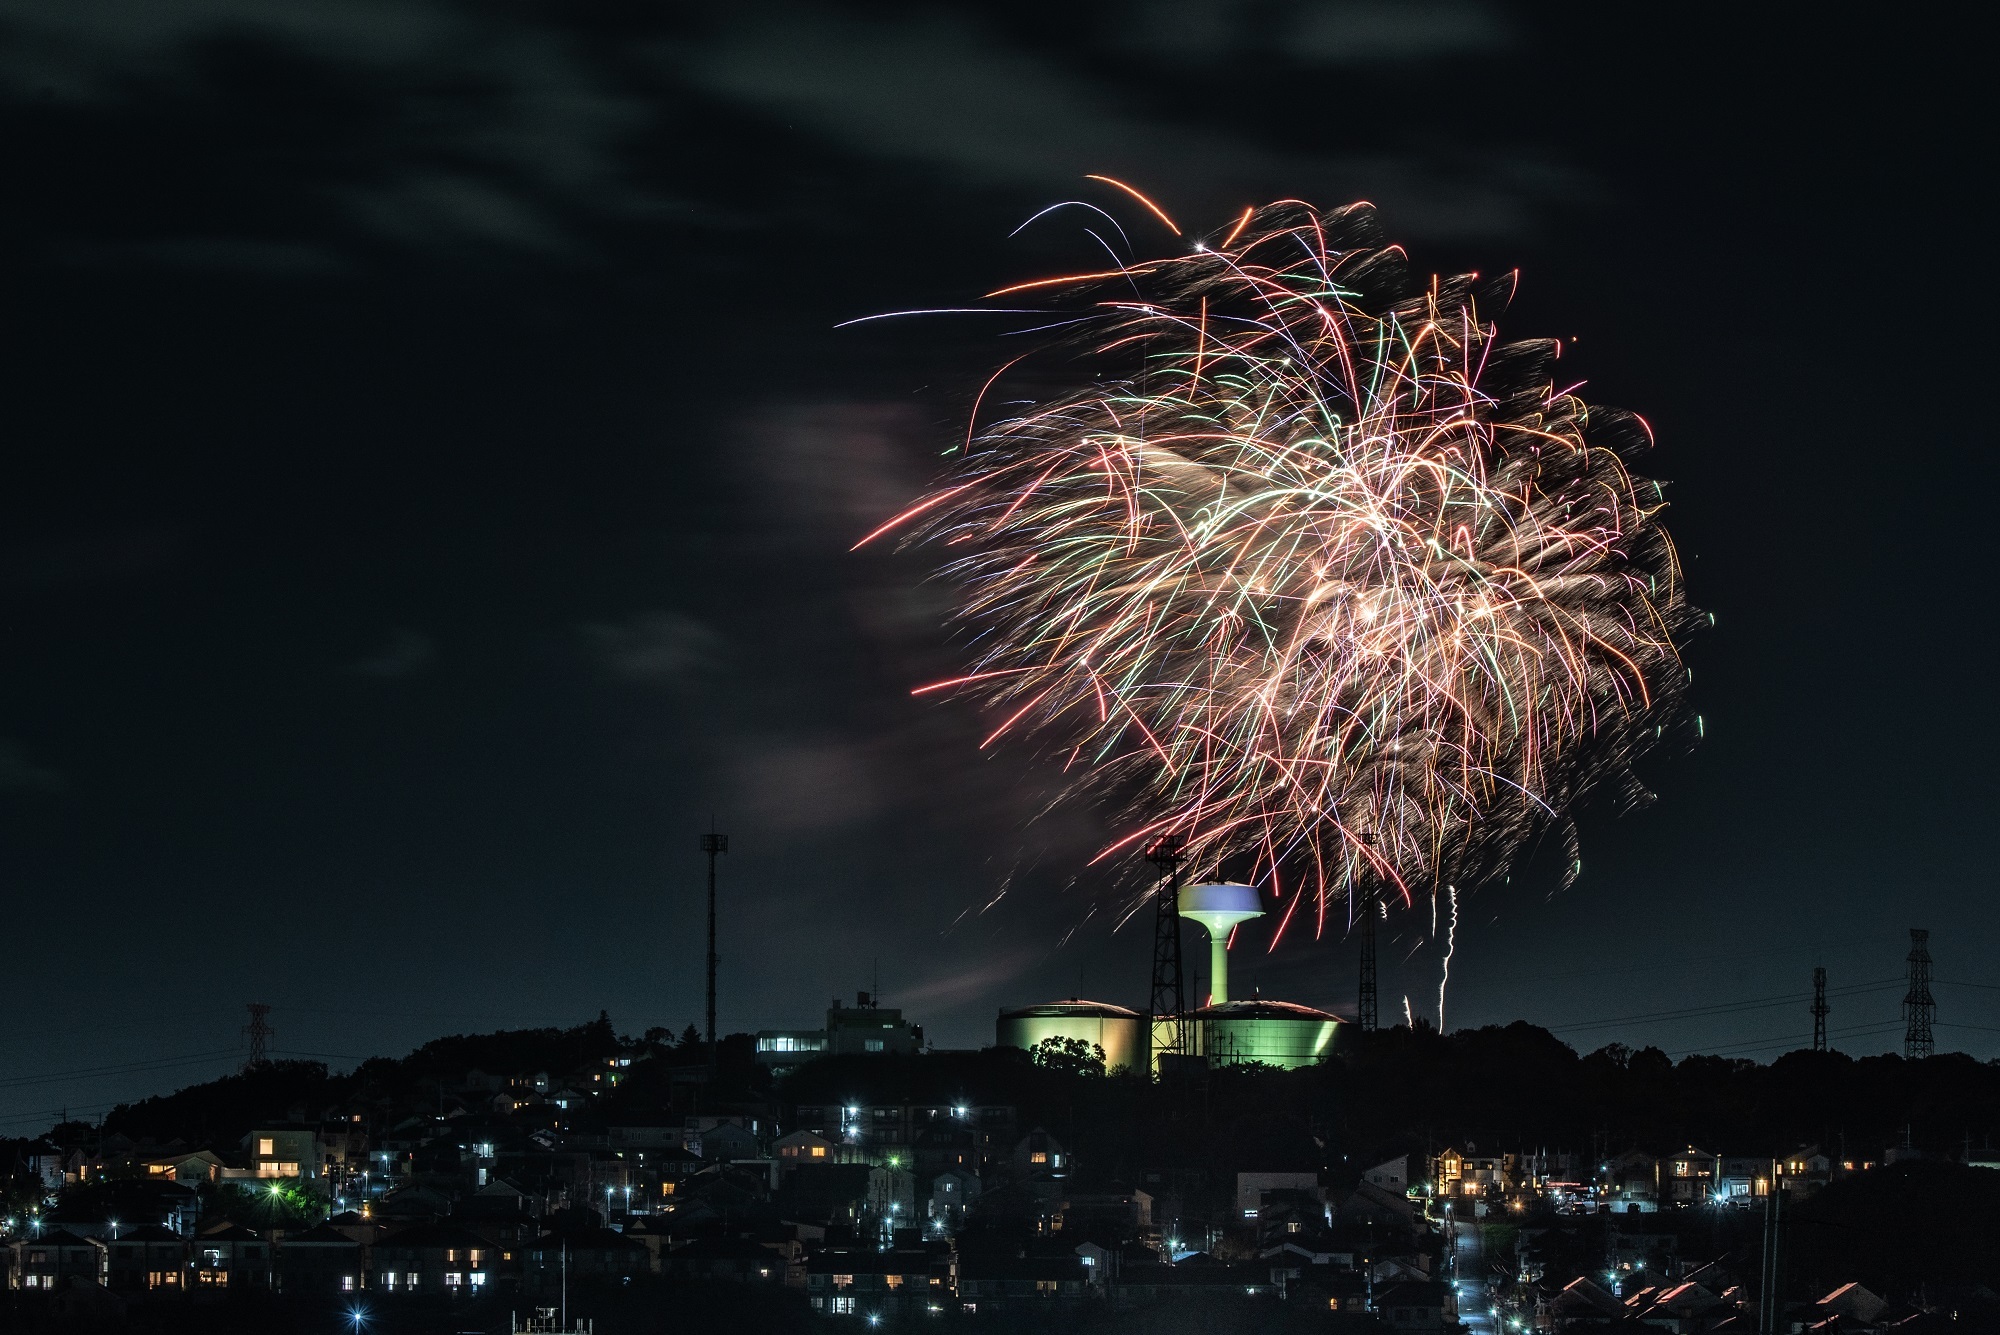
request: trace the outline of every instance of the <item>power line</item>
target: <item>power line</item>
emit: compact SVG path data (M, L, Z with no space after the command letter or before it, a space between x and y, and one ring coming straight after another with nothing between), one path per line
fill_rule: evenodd
M1696 1055L1728 1055L1733 1053L1752 1052L1784 1047L1811 1039L1811 1034L1801 1033L1760 1040L1714 1048L1695 1048L1666 1054L1675 1058ZM1901 1025L1900 1019L1833 1032L1830 1037L1834 1039L1858 1037L1877 1032L1885 1032L1893 1030Z
M202 1054L191 1054L170 1058L156 1058L138 1062L117 1064L35 1075L0 1078L0 1088L11 1089L56 1082L67 1079L91 1078L104 1075L148 1072L225 1058L233 1059L239 1055L238 1050L232 1049Z
M1788 993L1775 996L1577 1022L1549 1027L1550 1032L1559 1033L1639 1022L1706 1017L1797 1004L1810 998L1811 993ZM1890 990L1902 984L1902 978L1891 978L1828 989L1828 996L1849 997L1876 991Z

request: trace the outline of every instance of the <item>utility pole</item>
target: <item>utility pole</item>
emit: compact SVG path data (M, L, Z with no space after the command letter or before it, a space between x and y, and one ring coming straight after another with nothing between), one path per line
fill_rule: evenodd
M707 859L707 942L706 965L706 1030L708 1064L712 1070L716 1064L716 983L719 958L716 949L716 857L728 851L728 835L715 832L713 818L710 831L701 837L701 848Z
M1371 885L1364 893L1361 904L1362 924L1357 1022L1362 1033L1372 1033L1378 1030L1378 995L1376 922L1379 915L1378 890Z
M1811 1009L1814 1024L1812 1049L1816 1052L1826 1052L1827 1046L1826 1021L1829 1009L1826 999L1826 968L1815 966L1813 973L1813 1001Z
M263 1003L247 1003L250 1021L241 1031L250 1041L250 1052L242 1070L247 1071L269 1062L268 1043L274 1032L266 1020L273 1007Z
M1928 1058L1934 1054L1933 1024L1935 1019L1936 1004L1930 990L1932 960L1927 947L1928 929L1910 929L1911 949L1907 957L1909 968L1908 990L1903 1001L1906 1031L1904 1056L1908 1059Z
M1785 1335L1785 1310L1783 1300L1783 1262L1781 1246L1785 1192L1781 1180L1774 1176L1766 1203L1764 1226L1764 1241L1758 1329L1759 1335Z
M1147 850L1145 856L1161 873L1161 882L1156 894L1156 917L1151 999L1150 1042L1157 1065L1162 1057L1187 1055L1182 947L1178 901L1180 870L1185 854L1185 839L1179 833L1162 835ZM1159 1073L1167 1074L1164 1064Z

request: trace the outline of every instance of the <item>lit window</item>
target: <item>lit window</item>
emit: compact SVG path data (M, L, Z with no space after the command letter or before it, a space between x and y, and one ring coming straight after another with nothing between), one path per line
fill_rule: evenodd
M891 1274L884 1277L886 1287L893 1290L901 1287L903 1282L903 1277L899 1275Z
M827 1150L826 1146L817 1145L811 1146L810 1155L814 1158L822 1158L826 1156Z
M831 1300L828 1309L832 1314L839 1315L845 1314L850 1315L856 1311L856 1298L851 1295L836 1295Z
M476 1271L471 1273L469 1277L471 1286L476 1288L484 1285L487 1279L487 1274L482 1271Z
M871 1038L864 1040L864 1050L873 1054L885 1051L885 1044L883 1039Z
M1046 1164L1048 1161L1048 1154L1043 1151L1033 1151L1030 1156L1030 1162L1033 1164Z
M258 1139L258 1156L272 1156L275 1152L273 1138L264 1137Z
M463 1277L460 1272L447 1272L444 1277L445 1287L452 1288L462 1287Z

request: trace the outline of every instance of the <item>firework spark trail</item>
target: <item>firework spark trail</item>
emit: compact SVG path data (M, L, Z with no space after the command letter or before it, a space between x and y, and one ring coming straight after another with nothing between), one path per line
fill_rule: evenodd
M1455 952L1455 939L1459 916L1456 886L1448 886L1447 890L1450 913L1447 930L1447 947L1443 957L1438 999L1438 1030L1440 1034L1445 1033L1445 1000L1452 959ZM1433 935L1435 935L1435 897L1433 903Z
M1692 622L1657 486L1632 476L1623 459L1650 443L1645 423L1554 390L1552 342L1501 342L1491 315L1513 292L1514 276L1413 279L1365 205L1324 213L1289 200L1249 213L1191 252L1001 287L989 299L1025 291L1080 324L1004 373L1021 383L1001 419L973 423L941 487L880 528L944 550L972 660L948 686L990 711L987 745L1028 733L1065 758L1072 796L1110 802L1122 827L1100 857L1165 832L1180 833L1196 866L1243 855L1292 901L1315 900L1316 931L1330 902L1375 883L1409 903L1416 891L1502 873L1540 830L1556 830L1571 868L1577 861L1569 811L1597 787L1643 801L1631 762L1679 724L1685 678L1676 643Z

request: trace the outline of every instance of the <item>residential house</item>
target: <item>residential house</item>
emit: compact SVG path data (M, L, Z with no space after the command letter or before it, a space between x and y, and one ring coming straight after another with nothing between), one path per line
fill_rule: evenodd
M799 1130L778 1138L772 1146L782 1174L803 1164L839 1162L839 1145L835 1141L811 1131Z
M1810 1194L1827 1185L1835 1177L1835 1160L1817 1145L1799 1147L1790 1153L1779 1157L1774 1166L1777 1187L1789 1196L1798 1197Z
M732 1120L715 1122L701 1129L699 1135L702 1156L712 1161L725 1162L759 1159L762 1155L758 1134L749 1127Z
M289 1123L254 1128L243 1138L247 1175L259 1179L313 1179L323 1175L322 1151L317 1126Z
M1507 1156L1481 1156L1470 1145L1466 1150L1448 1149L1436 1159L1433 1178L1435 1194L1441 1198L1496 1198L1504 1194L1507 1184Z
M1627 1315L1620 1300L1587 1277L1578 1277L1538 1306L1535 1318L1535 1329L1560 1331L1577 1324L1595 1325L1608 1322L1622 1322Z
M1677 1233L1663 1228L1657 1231L1646 1230L1643 1225L1624 1226L1614 1223L1606 1232L1607 1269L1620 1277L1621 1290L1635 1284L1658 1283L1678 1275L1680 1242Z
M801 1165L786 1176L778 1197L780 1212L784 1217L808 1222L854 1224L863 1218L870 1195L870 1177L874 1170L867 1164L814 1164Z
M201 1234L190 1241L189 1289L264 1290L270 1287L272 1257L269 1243L255 1231L241 1226L225 1224Z
M929 1253L921 1250L902 1249L886 1251L864 1250L832 1250L810 1253L805 1260L806 1291L813 1310L828 1315L860 1315L872 1317L937 1308L951 1296L947 1276L937 1271Z
M1443 1335L1447 1328L1456 1324L1456 1311L1451 1286L1440 1282L1403 1282L1378 1290L1374 1300L1375 1310L1386 1326L1398 1335Z
M1625 1310L1630 1319L1680 1335L1696 1335L1707 1330L1717 1321L1731 1314L1734 1305L1697 1282L1683 1281L1645 1287L1626 1297Z
M1841 1328L1849 1325L1866 1326L1877 1324L1890 1310L1890 1304L1858 1283L1850 1282L1837 1288L1818 1300L1813 1307L1813 1318L1816 1323L1833 1318Z
M1408 1156L1404 1155L1383 1162L1364 1171L1361 1181L1379 1189L1397 1194L1404 1194L1409 1187Z
M39 1139L29 1143L21 1152L20 1161L24 1170L41 1181L44 1191L52 1195L60 1190L65 1183L67 1155L63 1151L48 1141Z
M1040 1256L974 1253L959 1257L957 1292L962 1311L983 1315L998 1311L1032 1311L1079 1303L1088 1296L1091 1281L1087 1269L1078 1255Z
M916 1213L915 1194L916 1188L914 1175L903 1167L872 1167L869 1171L865 1213L881 1226L892 1228L917 1226L920 1222Z
M47 1229L33 1237L17 1237L11 1244L13 1273L20 1288L32 1291L53 1291L77 1283L94 1286L101 1283L104 1270L104 1244L94 1239L59 1229Z
M382 1293L475 1294L485 1288L498 1268L499 1250L492 1242L464 1227L449 1223L418 1224L387 1235L373 1246L373 1288Z
M1690 1146L1666 1157L1661 1167L1661 1195L1663 1203L1682 1205L1709 1203L1715 1193L1719 1164L1718 1155Z
M1206 1304L1237 1304L1249 1299L1272 1299L1282 1292L1281 1277L1274 1276L1269 1266L1230 1266L1198 1253L1176 1264L1125 1264L1108 1291L1113 1305L1122 1309L1190 1303Z
M184 1287L189 1256L188 1240L180 1234L153 1223L119 1229L106 1247L106 1285L111 1289L125 1292L166 1291L178 1292Z
M688 1279L721 1280L733 1282L783 1284L787 1277L787 1264L779 1251L746 1237L707 1237L661 1253L658 1262L660 1273Z
M225 1165L220 1157L205 1148L160 1154L142 1159L143 1169L148 1178L195 1186L201 1183L219 1181Z
M368 1288L363 1245L346 1231L324 1223L309 1230L284 1237L278 1247L276 1260L277 1286L286 1294L352 1294Z
M797 1107L797 1127L879 1159L910 1154L920 1172L951 1167L972 1167L983 1176L1003 1161L1018 1142L1015 1109L1007 1105L838 1105L808 1104ZM958 1163L967 1153L967 1142L957 1131L969 1131L974 1162Z
M1598 1179L1599 1197L1604 1209L1613 1212L1649 1212L1657 1209L1659 1204L1660 1164L1654 1156L1634 1148L1600 1164Z
M1041 1127L1035 1127L1017 1142L1009 1156L1008 1165L1015 1177L1025 1177L1035 1174L1061 1174L1066 1169L1064 1148L1060 1142Z
M1061 1213L1063 1231L1072 1234L1094 1233L1119 1238L1134 1238L1152 1226L1153 1197L1147 1192L1110 1183L1102 1190L1082 1192L1072 1190L1065 1194Z
M982 1191L981 1180L971 1172L957 1169L949 1169L937 1174L932 1180L926 1213L937 1231L956 1234L963 1226L966 1211L976 1203Z
M1236 1219L1245 1221L1258 1220L1267 1196L1273 1193L1302 1192L1317 1196L1319 1192L1319 1178L1317 1172L1239 1172L1236 1176Z
M1768 1196L1775 1176L1775 1161L1769 1157L1724 1155L1718 1161L1715 1180L1715 1196L1719 1204L1755 1204Z
M590 1277L629 1278L652 1271L652 1253L645 1243L609 1228L570 1229L546 1234L528 1248L530 1278L538 1292L555 1291L565 1270L572 1279Z

